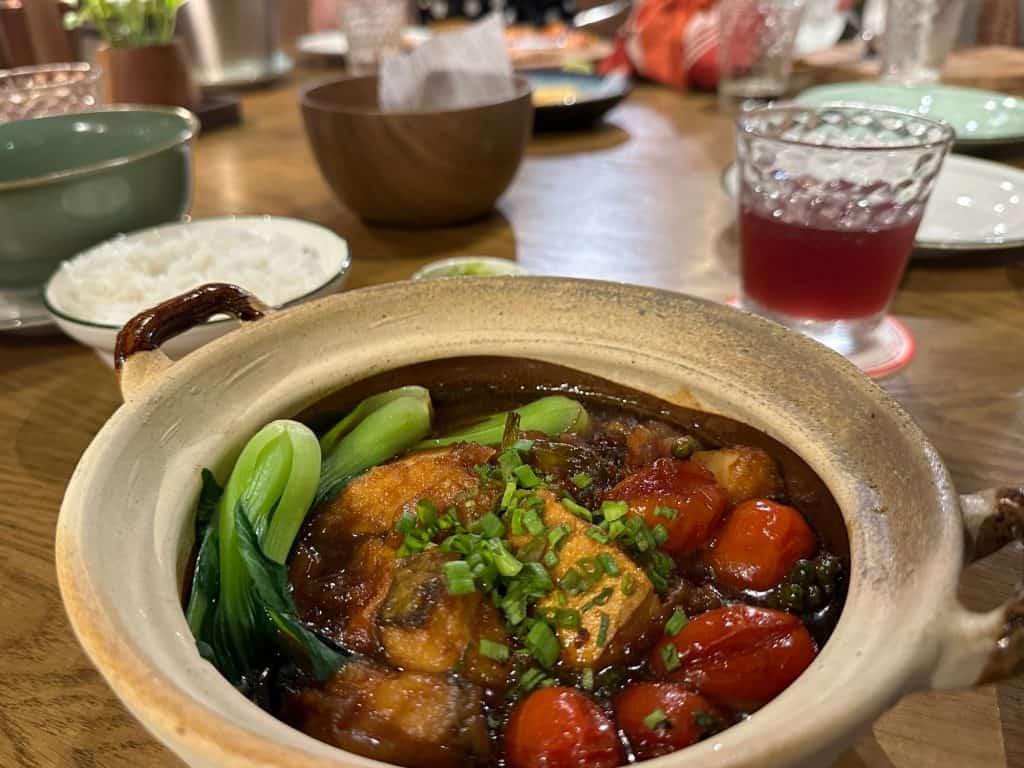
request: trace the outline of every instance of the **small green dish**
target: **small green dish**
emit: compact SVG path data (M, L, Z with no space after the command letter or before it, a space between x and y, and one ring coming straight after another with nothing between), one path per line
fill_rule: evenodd
M40 297L43 285L63 260L116 234L178 220L189 210L192 184L191 140L199 128L195 116L183 109L157 107L113 106L87 112L16 121L0 125L0 275L0 330L27 328L50 322Z
M1007 94L952 86L934 85L901 86L867 82L859 82L818 86L805 91L796 98L798 104L821 105L839 102L888 107L910 111L948 123L956 132L956 144L963 147L997 145L1024 142L1024 100Z

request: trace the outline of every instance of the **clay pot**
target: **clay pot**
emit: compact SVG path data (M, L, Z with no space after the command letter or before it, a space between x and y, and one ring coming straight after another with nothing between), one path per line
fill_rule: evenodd
M191 65L184 47L180 41L175 40L168 44L137 47L118 47L102 46L97 53L97 62L104 72L104 98L109 103L123 103L177 106L193 109L201 102L199 89L192 76Z

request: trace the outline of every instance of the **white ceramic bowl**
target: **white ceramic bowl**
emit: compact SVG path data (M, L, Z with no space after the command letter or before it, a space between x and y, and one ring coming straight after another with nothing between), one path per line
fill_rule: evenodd
M523 275L527 274L526 270L516 262L508 259L485 256L457 256L428 263L413 274L412 280L462 276L500 276Z
M249 232L282 234L318 252L336 254L337 268L325 276L322 282L309 292L289 299L280 306L291 306L337 292L343 285L349 271L351 260L346 241L328 229L309 222L290 218L266 216L229 216L194 220L151 228L122 236L126 242L133 240L152 242L157 238L175 235L184 227L199 228L233 226ZM82 344L93 348L104 361L112 365L116 340L120 325L95 321L80 315L61 299L69 279L64 269L58 269L47 283L44 293L44 302L47 310L61 331ZM231 317L221 316L193 328L170 341L164 349L169 358L177 359L218 337L238 327L238 321ZM80 255L85 255L96 249L90 249Z

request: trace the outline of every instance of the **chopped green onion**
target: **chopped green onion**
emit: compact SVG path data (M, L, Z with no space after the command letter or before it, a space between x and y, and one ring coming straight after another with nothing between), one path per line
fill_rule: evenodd
M671 642L661 648L660 656L667 672L673 671L681 666L681 663L676 646Z
M499 538L503 536L505 532L505 527L500 518L492 512L487 512L484 516L480 518L476 524L482 535L488 538Z
M531 489L535 488L541 484L540 480L529 465L524 464L515 468L513 473L517 479L520 487L527 489Z
M680 608L676 608L666 625L664 630L666 635L673 636L685 627L688 622L688 618L685 612Z
M516 482L513 480L508 480L500 504L500 509L506 510L512 502L516 488Z
M528 693L541 686L543 682L547 679L545 673L541 670L535 667L530 667L522 676L519 680L517 686L518 690L524 693Z
M572 476L572 483L578 488L582 490L592 486L593 481L590 475L585 472L580 472Z
M597 559L602 568L608 576L615 577L619 575L620 571L619 567L610 553L606 552L602 552L597 557Z
M482 637L479 642L479 651L480 655L498 662L502 663L508 660L510 655L510 647L502 643L490 640Z
M565 593L563 591L559 590L556 597L558 604L562 607L567 607L568 603Z
M656 506L654 513L655 516L671 520L678 518L678 512L676 509L662 506Z
M596 645L599 647L604 647L607 641L607 637L610 623L608 613L600 612L600 620L599 629L596 640Z
M546 530L542 520L536 509L531 508L526 510L523 516L523 524L528 532L534 536L542 535Z
M416 506L416 514L423 526L428 527L436 526L438 521L438 516L435 504L430 499L421 499Z
M608 535L605 530L597 526L590 526L586 532L587 536L601 544L607 544L610 540Z
M555 623L559 628L572 629L578 629L581 625L581 619L580 612L574 609L561 608L556 610L555 615Z
M511 448L522 454L528 453L533 448L534 442L533 440L525 439L518 439L512 443Z
M562 498L561 503L572 513L578 517L587 521L592 522L592 515L590 511L576 502L570 497L567 495Z
M613 589L610 587L606 587L582 606L580 610L585 613L595 607L605 605L611 597L613 593Z
M657 708L643 718L643 725L649 730L655 730L667 724L668 724L668 718L664 711L660 708Z
M626 516L628 512L628 505L623 501L604 501L601 505L600 511L606 521L611 522L618 520Z
M576 561L575 566L588 581L593 582L601 578L603 570L595 557L583 557Z
M443 570L447 585L447 590L450 595L460 595L472 593L475 589L470 567L467 562L460 560L444 563Z
M542 536L534 536L528 544L518 550L517 558L525 562L535 562L540 561L545 552L546 542L546 537Z
M656 545L660 546L666 543L670 537L667 529L664 525L659 523L651 529L651 534Z
M560 646L557 638L553 630L546 622L538 621L530 629L524 641L525 646L530 650L532 656L545 668L551 668L557 660L560 652Z
M582 671L580 684L583 690L590 691L594 690L594 670L590 667L585 667Z
M554 568L558 564L559 560L557 553L553 550L549 550L544 555L541 562L548 568Z
M547 534L549 548L556 550L561 542L569 535L569 530L568 526L562 524L549 530Z
M488 464L478 464L473 467L474 472L477 474L481 481L485 482L489 480L493 471L493 467Z
M611 539L617 539L626 531L625 525L620 521L613 521L608 527L608 532Z
M507 577L517 576L523 568L523 564L507 550L500 539L490 539L488 543L493 556L493 560L500 574Z
M622 577L620 584L620 588L624 595L629 596L635 592L635 586L636 588L633 572L627 571Z
M587 591L590 585L579 572L574 568L569 568L559 581L559 587L565 592L570 595L577 595Z

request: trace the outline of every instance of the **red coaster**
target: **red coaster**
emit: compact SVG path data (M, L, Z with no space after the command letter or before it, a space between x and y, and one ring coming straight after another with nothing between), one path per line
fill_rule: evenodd
M906 366L912 359L916 351L916 340L906 325L894 316L887 315L874 332L871 347L846 357L867 375L873 378L879 378L895 372ZM742 309L739 298L735 296L725 300L727 305Z

